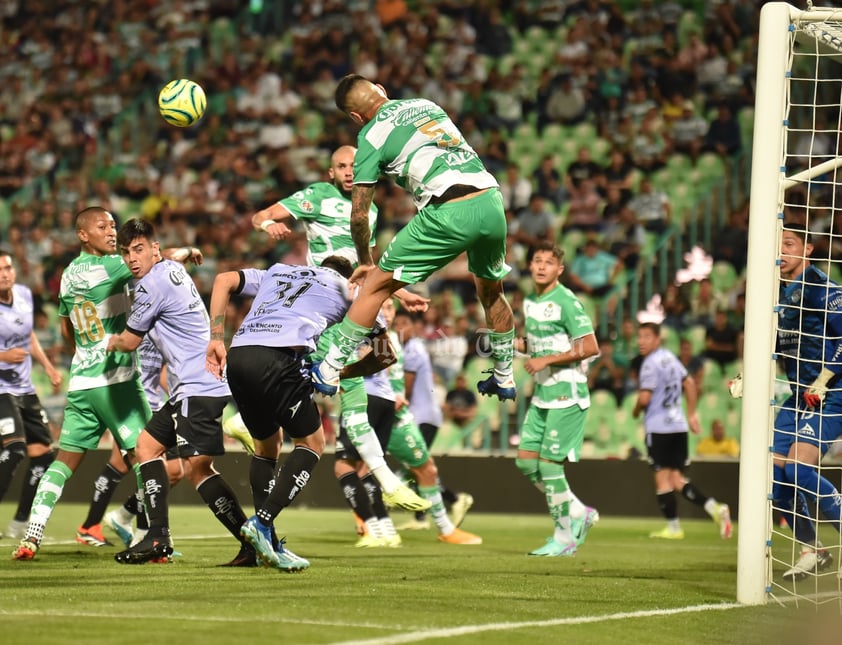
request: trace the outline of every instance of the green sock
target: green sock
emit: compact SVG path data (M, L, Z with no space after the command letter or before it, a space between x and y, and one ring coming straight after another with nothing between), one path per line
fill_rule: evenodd
M571 496L563 464L551 462L541 461L539 465L540 474L545 486L546 496L549 512L554 524L554 537L558 543L566 544L573 541L572 535L570 531L570 522L569 511Z
M346 364L351 354L371 331L371 327L364 327L353 322L347 316L335 327L336 332L333 336L333 341L330 346L324 359L325 364L339 371Z
M420 496L431 502L430 513L439 531L443 535L448 535L453 532L455 528L447 514L442 498L440 490L438 486L427 487L419 486L418 491Z
M340 383L341 387L340 402L342 425L349 439L361 457L373 472L386 464L382 448L375 432L370 424L367 411L367 400L363 377L349 379L342 379ZM387 486L390 493L395 486Z
M66 481L73 475L72 470L64 463L56 460L48 468L40 480L32 506L29 525L25 539L33 539L39 543L43 537L43 531L55 506L60 498Z
M515 334L514 327L510 330L505 332L496 332L492 331L488 334L491 347L491 355L495 362L494 369L495 376L500 380L512 375L512 365L514 353L514 348L513 343Z

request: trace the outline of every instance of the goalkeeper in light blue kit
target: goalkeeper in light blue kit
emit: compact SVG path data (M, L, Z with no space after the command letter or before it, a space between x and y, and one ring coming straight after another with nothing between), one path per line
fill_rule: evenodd
M816 501L823 515L839 530L842 499L836 487L818 472L818 464L832 442L842 434L842 390L838 389L842 370L842 289L809 262L813 247L804 226L785 224L781 241L777 353L782 360L792 394L783 404L776 418L773 445L773 504L782 511L803 549L798 561L784 575L785 579L799 580L816 571L828 568L832 563L832 554L821 548L808 509L807 500Z

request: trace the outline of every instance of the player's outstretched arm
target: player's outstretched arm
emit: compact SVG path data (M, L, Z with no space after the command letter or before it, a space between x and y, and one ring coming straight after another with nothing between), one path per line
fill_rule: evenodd
M201 265L203 261L203 255L200 249L196 247L177 247L173 248L162 249L161 254L163 258L179 262L183 264L188 262L192 262L196 265Z
M118 335L113 335L109 337L106 349L107 353L116 351L123 352L131 352L136 350L139 346L142 340L142 336L135 333L127 329Z
M60 372L58 372L44 351L34 331L31 332L30 343L31 354L34 359L42 365L48 377L53 388L54 392L58 392L62 382L62 377Z
M252 224L254 229L264 231L271 237L276 240L280 240L287 239L293 231L288 224L292 216L288 209L279 203L275 203L267 208L259 211L252 216Z
M241 277L239 271L229 271L217 275L214 281L209 308L210 324L210 340L206 352L206 370L221 380L224 373L227 355L226 349L224 345L225 316L230 300L231 294L235 292L240 286Z

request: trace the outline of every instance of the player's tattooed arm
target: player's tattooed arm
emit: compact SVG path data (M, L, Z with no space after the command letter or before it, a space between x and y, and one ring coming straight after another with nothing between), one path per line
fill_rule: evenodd
M350 225L351 232L360 265L371 265L373 261L370 248L370 234L369 212L373 200L375 185L354 184L352 191L352 211Z

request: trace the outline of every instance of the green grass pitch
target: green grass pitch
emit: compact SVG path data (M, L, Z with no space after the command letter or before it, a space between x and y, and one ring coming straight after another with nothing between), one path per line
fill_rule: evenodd
M0 538L0 639L6 644L93 643L280 643L289 644L350 643L381 645L416 642L549 645L576 643L786 643L797 631L800 645L811 643L810 633L821 639L827 621L839 620L839 608L771 604L761 607L736 606L736 540L721 541L712 522L684 521L686 540L664 543L647 538L650 531L662 527L662 520L603 517L574 558L528 558L525 553L541 544L550 531L549 519L538 515L470 514L463 527L484 536L482 547L459 547L437 543L434 531L403 532L404 545L398 549L357 550L350 512L289 508L278 519L279 535L287 535L289 549L311 561L311 569L294 575L266 569L232 569L215 567L233 557L238 547L204 507L176 506L171 509L175 544L183 555L168 565L124 566L113 561L117 547L92 548L74 543L74 531L86 512L80 504L59 504L49 525L47 540L33 562L15 562L10 557L15 541ZM13 517L11 503L0 504L0 529ZM397 512L396 522L409 516Z

